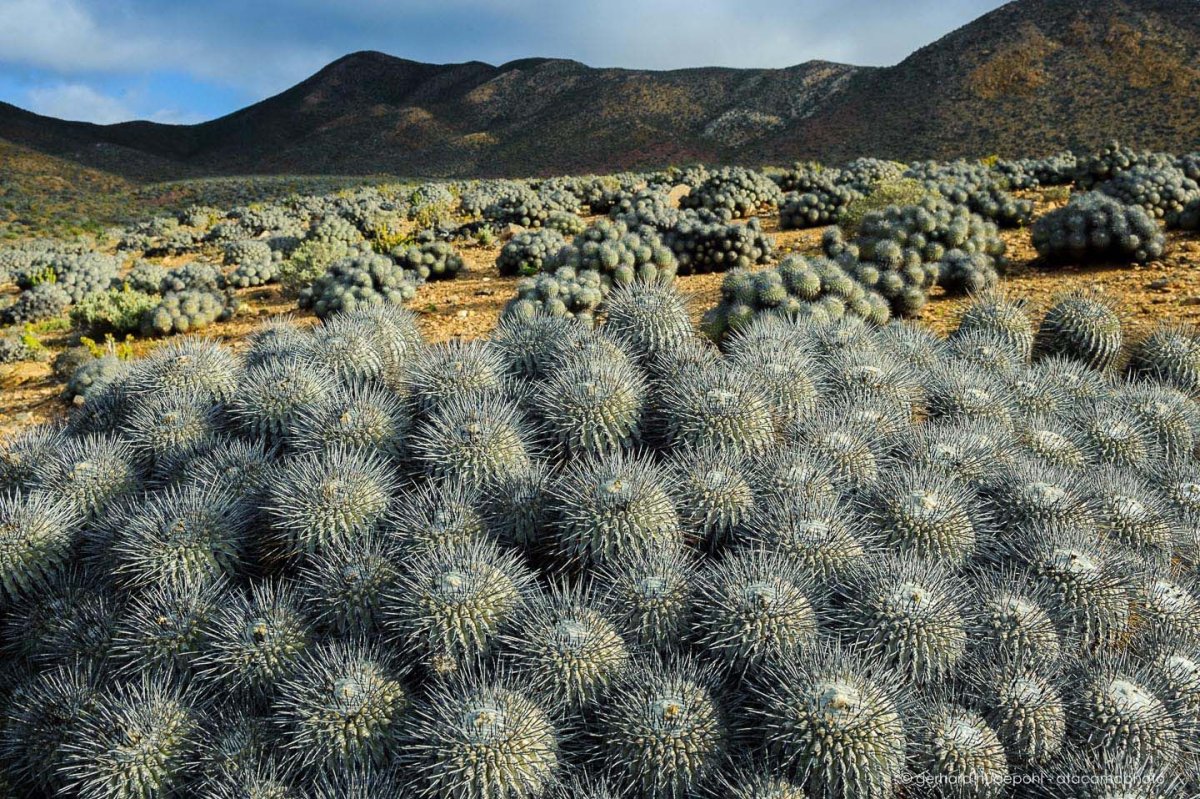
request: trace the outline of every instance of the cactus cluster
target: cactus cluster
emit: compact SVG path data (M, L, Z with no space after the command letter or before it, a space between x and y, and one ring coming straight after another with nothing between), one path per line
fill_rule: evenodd
M387 303L347 309L310 328L274 321L238 356L213 343L184 339L100 376L62 427L34 428L0 447L0 626L8 683L0 732L0 768L19 795L354 795L357 790L411 791L439 799L549 799L590 777L618 796L805 795L903 797L902 780L957 779L995 797L1008 779L1048 772L1110 773L1115 758L1184 786L1193 778L1197 551L1186 534L1200 518L1195 438L1200 346L1186 330L1162 329L1127 351L1119 317L1087 296L1063 297L1036 326L1017 302L985 293L944 343L905 325L771 314L742 323L718 351L698 341L682 301L669 286L632 283L612 290L607 317L595 328L552 316L510 317L492 340L427 346L408 313ZM830 261L792 257L775 272L786 294L849 278Z
M775 268L756 271L735 270L727 274L721 285L721 300L706 313L702 325L705 333L717 341L744 328L758 317L775 317L796 321L836 321L844 317L856 317L878 324L886 324L891 314L888 301L878 292L866 287L836 261L821 257L811 258L789 254Z
M548 227L543 229L520 232L503 245L497 258L496 265L501 275L508 276L534 276L545 270L548 264L554 264L554 258L567 243L563 232L553 227Z
M1134 166L1099 186L1100 191L1126 204L1139 206L1147 211L1153 218L1165 220L1168 227L1178 227L1181 213L1188 204L1200 198L1200 186L1195 179L1187 177L1182 170L1171 167L1157 168L1146 166Z
M776 209L782 199L782 193L778 186L767 177L756 171L739 167L726 167L713 172L691 190L680 202L682 208L700 209L704 208L714 211L727 213L734 218L744 218Z
M1056 262L1106 261L1126 263L1140 263L1160 258L1165 250L1166 238L1151 215L1139 205L1127 205L1099 191L1074 195L1067 205L1043 215L1034 223L1032 231L1033 244L1042 257Z

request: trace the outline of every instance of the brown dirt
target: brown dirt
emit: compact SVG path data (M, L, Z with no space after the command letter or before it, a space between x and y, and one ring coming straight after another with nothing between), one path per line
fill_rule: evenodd
M1079 290L1110 299L1125 319L1130 339L1164 320L1200 324L1200 235L1169 233L1168 255L1162 260L1139 266L1050 267L1038 262L1027 229L1004 232L1010 261L1002 286L1011 297L1025 299L1035 319L1058 295ZM485 336L494 326L501 308L513 294L516 278L501 277L493 264L501 246L499 241L491 247L465 246L460 249L468 268L455 280L424 285L410 306L429 341ZM62 383L56 379L49 362L0 365L0 436L35 423L62 416L68 407L60 398ZM248 332L270 316L292 314L302 320L313 320L312 314L300 311L274 287L242 290L243 309L230 321L210 325L202 334L226 342L236 350ZM969 298L944 296L937 288L917 321L942 335L952 331ZM677 281L696 320L718 300L721 273L681 277ZM778 231L775 220L764 222L764 229L774 235L780 253L818 253L821 230ZM43 337L43 342L55 353L69 344L68 332ZM159 344L157 340L134 342L134 353L141 356Z

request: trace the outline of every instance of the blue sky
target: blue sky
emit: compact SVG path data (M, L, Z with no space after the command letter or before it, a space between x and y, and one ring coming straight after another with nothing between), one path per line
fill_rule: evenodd
M443 63L478 60L496 64L533 55L572 58L591 65L662 69L695 66L781 67L816 58L866 65L887 65L1003 3L996 0L677 0L187 0L0 0L0 100L52 116L106 123L138 118L170 123L188 123L214 118L288 88L346 52L370 49L420 61Z

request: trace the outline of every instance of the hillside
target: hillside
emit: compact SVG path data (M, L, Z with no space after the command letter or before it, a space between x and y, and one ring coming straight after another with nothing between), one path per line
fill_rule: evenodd
M892 68L865 68L815 61L780 70L703 68L659 72L589 67L566 59L527 59L497 66L480 63L428 65L373 52L352 53L276 96L216 120L188 127L139 122L102 126L49 119L0 103L0 138L132 178L290 172L342 174L381 172L418 176L541 175L644 168L691 161L781 162L803 157L830 160L865 155L905 159L1047 152L1069 147L1092 147L1116 136L1142 147L1185 151L1200 146L1200 8L1196 0L1122 0L1100 4L1074 0L1017 0L928 45Z
M899 159L946 158L994 153L1008 156L1073 148L1089 149L1115 137L1143 148L1184 152L1200 147L1200 4L1194 0L1119 0L1094 4L1087 0L1020 0L1006 5L923 48L895 67L859 74L818 117L799 121L765 150L768 159L802 155L832 159L868 154Z

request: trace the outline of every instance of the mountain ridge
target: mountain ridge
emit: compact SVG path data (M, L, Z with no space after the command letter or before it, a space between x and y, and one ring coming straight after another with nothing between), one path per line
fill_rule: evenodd
M809 158L832 160L868 155L906 160L996 153L1013 156L1095 145L1116 136L1147 148L1185 150L1200 146L1200 66L1200 4L1200 0L1116 0L1097 5L1079 0L1015 0L926 45L892 67L862 67L817 60L777 69L701 67L662 71L590 66L568 59L530 57L495 66L479 61L430 65L370 50L346 54L284 92L218 118L189 126L137 121L105 126L51 119L0 102L0 138L133 179L257 173L388 173L421 177L528 176L648 168L695 161L759 164Z

